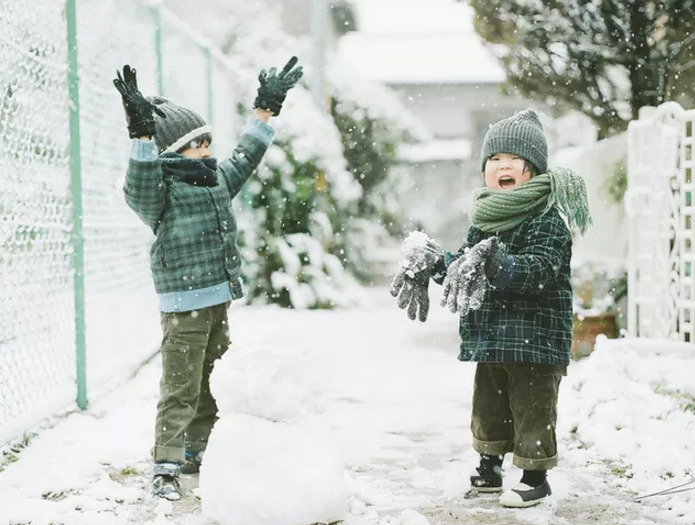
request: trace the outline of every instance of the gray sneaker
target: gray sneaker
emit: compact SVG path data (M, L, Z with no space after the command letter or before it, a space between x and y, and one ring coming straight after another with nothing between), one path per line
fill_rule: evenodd
M153 470L152 487L152 495L158 497L173 501L181 499L182 493L179 482L179 475L181 470L178 464L174 463L156 463Z

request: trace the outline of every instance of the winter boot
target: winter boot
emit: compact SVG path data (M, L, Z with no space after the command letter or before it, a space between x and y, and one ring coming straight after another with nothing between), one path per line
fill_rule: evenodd
M524 470L524 474L519 484L511 489L506 491L501 495L499 500L501 505L505 507L518 508L524 508L533 506L538 504L544 499L552 494L550 486L547 479L545 470L539 471L532 471Z
M187 450L185 452L185 463L181 467L180 472L183 474L194 474L199 473L200 466L201 466L204 453L204 450L200 450L196 452L192 452Z
M481 454L479 467L476 468L478 475L474 475L470 477L471 489L481 493L494 493L501 492L503 484L502 471L503 456L493 456L485 454Z
M152 487L152 495L158 497L173 501L181 499L182 493L179 482L180 466L175 463L156 463L153 470Z

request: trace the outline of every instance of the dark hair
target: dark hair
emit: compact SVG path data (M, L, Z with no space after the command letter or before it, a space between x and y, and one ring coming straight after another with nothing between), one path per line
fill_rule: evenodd
M529 170L531 178L538 175L539 171L534 164L524 159L524 172ZM493 156L497 154L494 154L492 155L486 159L486 163Z
M539 174L537 169L534 164L526 160L524 160L524 171L529 171L530 173L530 177L532 178L537 175Z
M193 139L182 146L176 153L181 153L190 147L192 147L191 143L195 141L198 142L207 142L209 146L212 142L212 135L210 132L206 132Z

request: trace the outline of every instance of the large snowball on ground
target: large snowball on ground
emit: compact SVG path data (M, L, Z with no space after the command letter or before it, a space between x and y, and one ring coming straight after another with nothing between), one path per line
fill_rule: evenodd
M210 380L211 392L217 403L219 418L230 414L243 413L271 420L288 420L300 418L311 411L313 397L311 389L299 368L298 357L290 352L252 345L239 347L234 345L215 364Z
M307 525L312 523L337 521L343 519L347 492L341 458L334 452L328 433L311 414L315 412L316 395L309 385L308 370L300 368L302 360L291 353L260 347L233 347L216 363L210 379L211 391L217 402L219 418L212 431L201 469L199 482L203 513L223 525Z
M223 525L305 525L319 522L328 523L344 519L346 499L346 489L342 463L332 450L330 440L323 430L312 423L302 422L287 423L270 421L245 414L229 414L218 420L213 430L204 459L199 480L203 513Z

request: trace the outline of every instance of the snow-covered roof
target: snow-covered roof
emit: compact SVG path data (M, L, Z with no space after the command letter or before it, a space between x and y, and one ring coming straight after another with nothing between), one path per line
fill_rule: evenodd
M505 73L489 50L485 47L473 27L475 12L467 3L454 0L352 0L357 9L360 30L341 38L338 43L338 51L341 57L372 78L390 84L475 83L497 83L505 81Z
M400 161L411 163L417 163L448 160L465 160L471 158L471 145L470 141L463 139L440 139L414 144L403 144L399 146L397 154Z
M483 83L499 83L505 81L505 73L493 55L483 45L478 36L467 32L395 34L368 34L356 32L345 36L338 42L338 51L342 59L361 71L366 75L388 84Z

